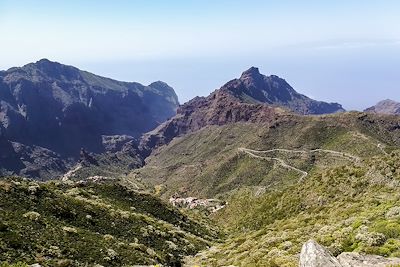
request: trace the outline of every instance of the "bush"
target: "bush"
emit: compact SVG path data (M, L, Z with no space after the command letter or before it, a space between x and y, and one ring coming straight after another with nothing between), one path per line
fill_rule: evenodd
M391 238L396 238L400 236L400 226L398 223L385 221L381 221L376 224L375 229L376 232L384 234L386 237Z

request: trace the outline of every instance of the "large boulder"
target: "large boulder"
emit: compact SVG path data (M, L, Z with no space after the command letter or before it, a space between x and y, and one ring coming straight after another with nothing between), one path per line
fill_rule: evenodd
M340 267L342 266L336 258L330 254L328 250L313 240L309 240L303 245L301 250L299 266L302 267Z
M313 240L310 240L304 244L301 250L299 266L302 267L379 267L396 266L400 265L400 258L386 258L381 256L375 255L366 255L354 252L345 252L340 254L337 258L331 255L329 251L325 248Z

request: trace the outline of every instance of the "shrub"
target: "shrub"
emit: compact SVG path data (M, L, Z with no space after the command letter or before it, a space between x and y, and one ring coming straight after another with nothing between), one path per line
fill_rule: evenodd
M376 232L384 234L386 237L391 238L396 238L400 236L400 226L399 224L394 222L381 221L376 224L375 229Z
M28 218L29 220L36 221L40 218L40 214L39 213L34 211L29 211L31 212L28 212L24 214L23 215L24 218Z

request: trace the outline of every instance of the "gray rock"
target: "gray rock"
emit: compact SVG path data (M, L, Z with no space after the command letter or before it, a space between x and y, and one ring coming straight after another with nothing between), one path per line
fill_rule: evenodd
M344 252L337 257L340 263L343 267L382 267L398 265L400 264L400 258L386 258L381 256L375 255L364 255L359 253L351 252Z
M309 240L303 245L301 250L299 266L302 267L340 267L342 266L337 259L330 254L328 250L313 240Z
M375 255L364 255L359 253L353 252L346 252L342 253L336 258L331 255L328 250L313 240L310 240L304 244L301 251L300 258L299 266L302 267L384 267L391 266L400 265L400 258L386 258L381 256Z

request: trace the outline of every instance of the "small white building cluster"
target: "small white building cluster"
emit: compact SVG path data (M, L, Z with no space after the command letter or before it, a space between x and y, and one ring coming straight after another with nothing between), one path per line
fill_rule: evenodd
M190 209L201 208L203 207L211 212L215 212L225 207L226 203L221 201L217 199L200 199L193 197L181 198L183 197L174 197L174 196L169 199L169 201L173 206L181 208L186 208Z

